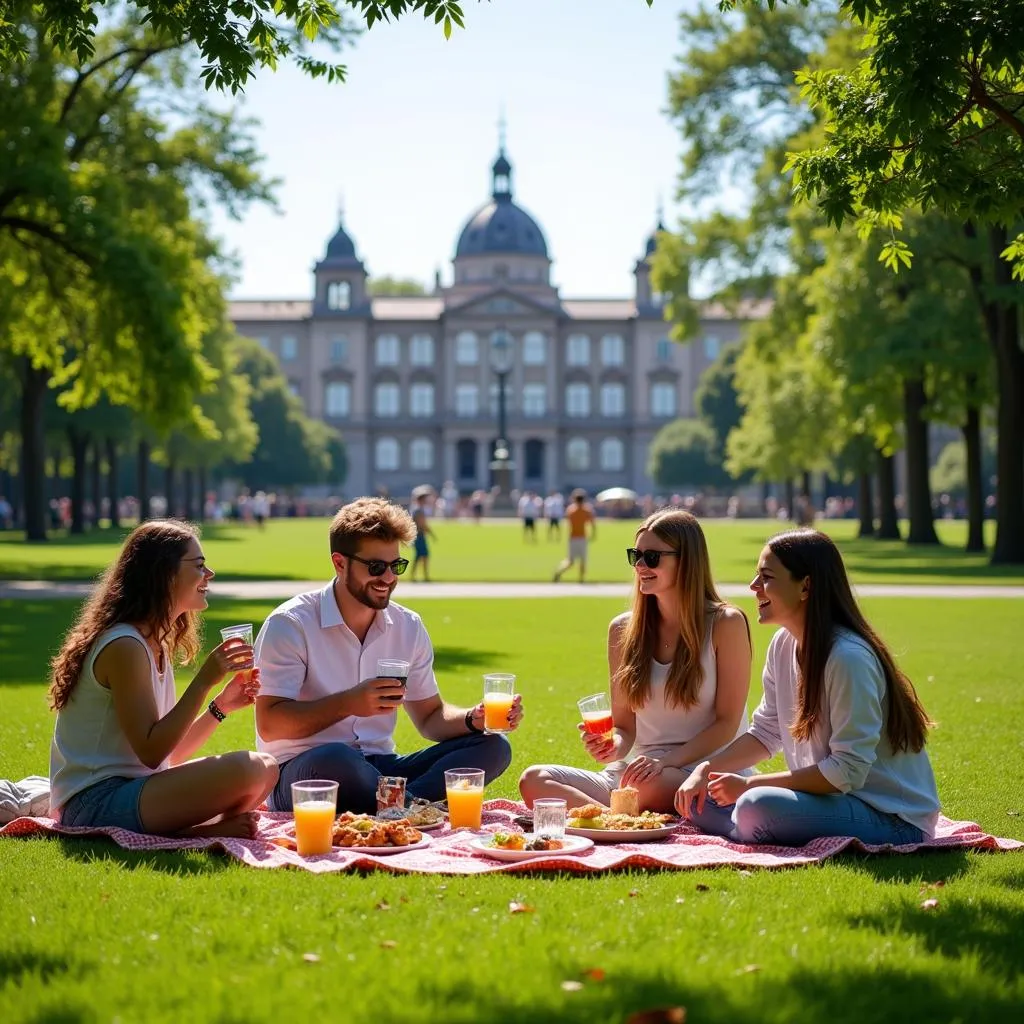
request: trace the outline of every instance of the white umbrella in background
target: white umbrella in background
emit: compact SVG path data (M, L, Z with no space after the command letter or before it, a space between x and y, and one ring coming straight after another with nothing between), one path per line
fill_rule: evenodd
M598 493L595 500L599 502L612 501L636 501L638 496L636 492L626 487L612 487Z
M435 492L433 487L429 484L417 485L412 491L411 494L414 499L423 496L432 496Z

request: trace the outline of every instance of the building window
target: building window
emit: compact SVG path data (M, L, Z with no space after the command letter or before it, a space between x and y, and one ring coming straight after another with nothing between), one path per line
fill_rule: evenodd
M479 394L477 384L458 384L456 388L456 415L460 417L476 417L479 412Z
M280 353L282 361L292 361L297 358L298 350L298 344L296 336L292 335L284 335L281 340Z
M414 383L410 389L410 415L418 417L429 417L434 415L435 403L435 389L433 383Z
M718 358L721 348L721 343L719 338L715 335L706 335L703 340L703 345L705 358L709 361L713 361Z
M524 365L544 365L546 358L546 336L540 331L530 331L524 334L522 356Z
M383 383L376 385L374 391L374 415L381 417L395 417L399 415L400 400L399 395L399 386L395 383Z
M460 480L475 480L476 476L477 444L475 440L463 438L458 441L456 447L458 475Z
M456 364L461 365L477 365L479 360L478 341L476 334L470 331L462 331L456 337Z
M664 418L670 418L676 416L676 387L670 383L659 382L652 385L650 394L651 404L651 413L653 417Z
M270 346L270 338L265 335L261 335L255 339L260 346L265 350L269 350Z
M350 308L351 302L351 286L349 282L345 281L335 281L329 283L327 287L327 305L329 310L346 310Z
M605 417L621 417L625 415L625 387L620 383L606 383L601 386L600 395L601 415Z
M623 442L619 438L609 437L602 440L600 447L600 468L605 471L623 471L625 464Z
M658 363L663 364L672 363L673 343L666 337L658 339L656 343L655 358Z
M523 392L523 415L529 417L542 417L546 415L546 385L534 383L524 385Z
M608 334L601 337L601 361L604 366L623 366L625 359L625 345L623 337L617 334Z
M545 443L538 439L528 439L525 443L524 450L525 462L524 475L526 479L540 481L544 474L544 457Z
M376 366L396 366L399 362L400 346L399 339L396 335L387 334L376 337L375 346Z
M587 471L590 466L590 449L588 441L583 438L577 437L569 440L566 447L566 464L568 470L576 472Z
M348 338L344 335L336 335L331 338L329 352L329 360L332 365L341 365L346 363L348 358Z
M589 385L582 383L571 383L566 388L566 415L573 417L585 417L590 415L590 397L591 393Z
M434 339L428 334L414 334L410 342L410 360L412 365L428 367L434 365Z
M347 418L351 412L351 385L347 382L329 382L325 389L325 412L328 417L335 418Z
M428 438L415 438L410 445L410 469L424 471L433 469L434 457L434 443Z
M567 346L567 362L569 366L589 366L590 360L590 340L587 335L578 334L569 336Z
M389 437L382 437L377 440L375 446L375 469L386 471L393 471L399 469L399 445L396 439Z

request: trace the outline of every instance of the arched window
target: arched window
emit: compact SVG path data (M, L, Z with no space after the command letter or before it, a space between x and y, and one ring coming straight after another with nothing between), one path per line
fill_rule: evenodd
M625 464L625 454L623 442L618 437L607 437L602 440L600 447L600 468L605 471L623 471Z
M349 383L344 381L334 381L327 384L325 390L325 415L333 418L345 418L351 414L351 387Z
M522 356L524 365L543 365L546 360L546 336L540 331L529 331L524 334Z
M434 415L435 407L435 389L433 384L428 382L419 382L413 384L410 389L410 415L416 417L429 417Z
M382 334L375 339L375 348L376 366L393 366L398 365L400 356L400 345L399 338L392 334Z
M479 390L477 384L458 384L455 389L456 415L460 417L476 417L479 413Z
M414 334L410 342L410 361L412 365L428 367L434 365L434 338L428 334Z
M601 361L604 366L622 366L625 360L625 345L623 337L617 334L605 334L601 340Z
M390 437L382 437L376 440L375 449L375 469L383 471L393 471L399 469L399 445L397 439Z
M673 384L665 382L657 382L652 384L650 394L651 416L661 418L671 418L677 415L676 389Z
M545 416L547 412L546 403L546 385L542 383L530 383L523 386L523 404L522 411L524 416L537 418Z
M349 282L345 281L333 281L328 283L327 290L327 305L330 310L346 310L350 308L351 302L351 286Z
M586 417L590 415L591 407L590 399L591 395L590 386L584 383L572 383L566 386L566 415L573 417Z
M471 331L462 331L456 337L456 364L461 365L477 365L479 360L479 349L477 335Z
M429 438L414 438L410 444L410 469L424 471L433 469L434 457L434 444Z
M374 414L379 417L393 418L399 415L400 403L399 387L396 383L386 382L374 386Z
M625 415L625 389L622 383L613 382L602 384L600 391L601 416L606 417L621 417Z
M566 464L568 470L576 472L587 471L590 467L590 449L589 442L584 438L577 437L569 440L566 447Z
M590 360L590 337L584 334L575 334L569 336L567 343L567 365L572 366L589 366Z

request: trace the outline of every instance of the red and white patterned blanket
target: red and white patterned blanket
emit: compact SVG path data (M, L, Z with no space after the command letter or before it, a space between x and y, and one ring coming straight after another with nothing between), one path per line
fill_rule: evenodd
M179 839L140 834L116 828L70 828L46 818L19 818L0 829L0 837L37 837L58 834L70 836L107 836L124 849L148 851L155 850L207 849L227 854L254 868L294 867L317 873L379 868L396 872L459 875L540 870L585 873L625 868L674 869L724 866L776 868L817 863L848 849L863 852L909 853L924 849L966 848L992 851L1024 849L1024 842L986 835L977 824L940 818L936 836L926 843L900 846L870 846L852 838L821 838L799 848L779 846L745 846L700 833L690 824L682 824L672 835L660 841L636 843L600 843L578 855L551 856L512 863L499 862L468 848L475 834L443 828L429 833L430 844L418 849L387 855L375 855L370 851L336 848L328 855L306 858L273 843L274 837L293 834L291 814L262 813L257 839L209 838ZM506 800L489 800L485 805L483 831L495 832L511 828L512 819L525 811L524 805Z

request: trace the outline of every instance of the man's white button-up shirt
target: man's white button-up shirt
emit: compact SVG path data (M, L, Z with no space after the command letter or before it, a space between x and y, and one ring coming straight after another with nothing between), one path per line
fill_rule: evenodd
M255 663L260 669L260 695L311 701L356 687L361 681L376 676L378 658L396 658L410 662L405 698L414 701L428 699L439 692L433 669L433 652L429 637L419 615L395 602L378 612L362 644L344 622L334 594L332 582L320 590L300 594L275 609L264 623L255 643ZM296 739L264 740L257 731L257 749L272 754L280 764L314 746L341 741L368 754L394 753L393 735L398 711L366 718L348 717L313 735Z

